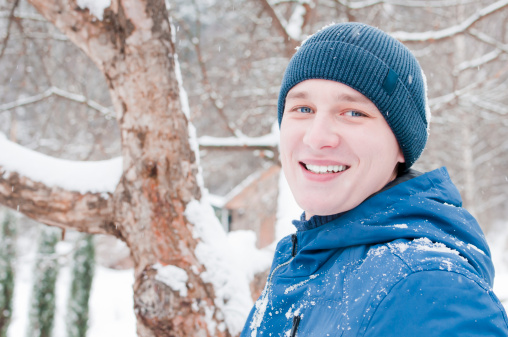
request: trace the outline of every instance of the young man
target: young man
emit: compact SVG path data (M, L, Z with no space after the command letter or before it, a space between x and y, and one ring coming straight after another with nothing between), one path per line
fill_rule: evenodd
M422 174L410 169L425 147L430 115L427 104L425 79L417 61L406 47L380 30L359 23L346 23L326 27L305 41L290 61L283 80L279 98L280 147L282 167L296 201L304 211L301 221L294 221L297 233L280 240L265 288L247 320L241 337L280 336L294 337L353 336L508 336L508 317L492 290L494 272L487 243L477 222L461 205L461 199L445 168Z

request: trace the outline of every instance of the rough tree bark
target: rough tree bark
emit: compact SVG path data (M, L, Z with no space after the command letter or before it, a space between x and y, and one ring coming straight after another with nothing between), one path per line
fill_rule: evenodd
M123 175L115 192L110 197L99 194L82 194L49 187L13 173L7 174L0 166L0 202L15 209L21 204L19 211L48 225L77 229L84 232L114 234L128 244L135 263L134 301L139 336L229 336L227 329L222 329L222 314L216 309L211 316L209 309L214 307L214 288L199 277L204 268L195 256L194 249L199 242L192 236L192 226L183 214L187 204L194 199L200 199L200 189L196 180L197 167L195 155L189 144L188 123L180 105L179 89L175 71L174 48L169 20L164 0L113 0L110 7L105 10L103 20L98 20L86 10L79 8L75 0L29 0L40 12L92 59L105 76L109 87L121 133L123 164ZM189 288L186 297L154 278L157 273L153 266L157 264L178 266L187 272ZM218 328L211 329L207 323L211 320Z

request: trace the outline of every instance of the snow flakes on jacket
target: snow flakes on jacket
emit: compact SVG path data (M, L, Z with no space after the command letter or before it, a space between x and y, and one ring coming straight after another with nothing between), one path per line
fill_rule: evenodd
M395 186L366 200L362 204L338 218L317 228L300 231L279 241L266 287L250 314L241 337L278 336L291 337L356 336L426 336L508 336L508 319L502 306L491 290L494 273L489 250L482 231L473 217L461 207L462 202L444 167Z

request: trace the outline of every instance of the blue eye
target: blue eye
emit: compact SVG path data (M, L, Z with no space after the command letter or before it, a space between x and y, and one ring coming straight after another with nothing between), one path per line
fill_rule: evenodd
M305 107L300 107L296 108L297 113L298 112L305 113L311 113L313 112L311 108L307 107L303 106Z
M352 110L345 112L346 117L347 116L354 117L364 117L367 116L363 113L358 111Z

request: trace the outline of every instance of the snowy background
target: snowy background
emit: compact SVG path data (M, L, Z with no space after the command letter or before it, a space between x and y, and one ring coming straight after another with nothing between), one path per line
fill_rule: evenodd
M168 14L172 17L176 38L175 42L189 101L188 115L196 128L205 185L213 196L224 197L239 187L246 178L277 164L276 110L278 90L282 73L295 47L311 33L331 22L354 20L377 26L403 41L417 56L428 78L430 104L433 115L429 144L416 169L427 171L443 165L447 166L469 209L476 214L487 234L496 268L495 291L506 307L508 303L508 177L508 42L505 29L508 18L508 0L384 1L353 1L315 2L311 0L292 1L206 0L167 0ZM0 0L0 166L9 171L17 171L36 180L74 190L113 192L121 172L121 153L120 136L107 86L103 75L87 57L24 0L15 1ZM107 255L125 258L127 248L119 240L98 254L90 302L89 336L136 336L132 294L133 269L108 269ZM41 226L25 219L20 221L18 232L14 311L8 337L26 336L37 242ZM238 231L228 234L227 241L237 268L247 280L270 265L274 243L262 250L255 249L254 232ZM59 266L55 337L66 337L65 314L71 276L72 232L68 232L65 240L57 244ZM279 189L279 206L275 231L276 241L294 230L290 222L300 214L281 178ZM109 0L77 0L78 6L89 9L97 19L101 19ZM97 245L105 238L96 237Z

